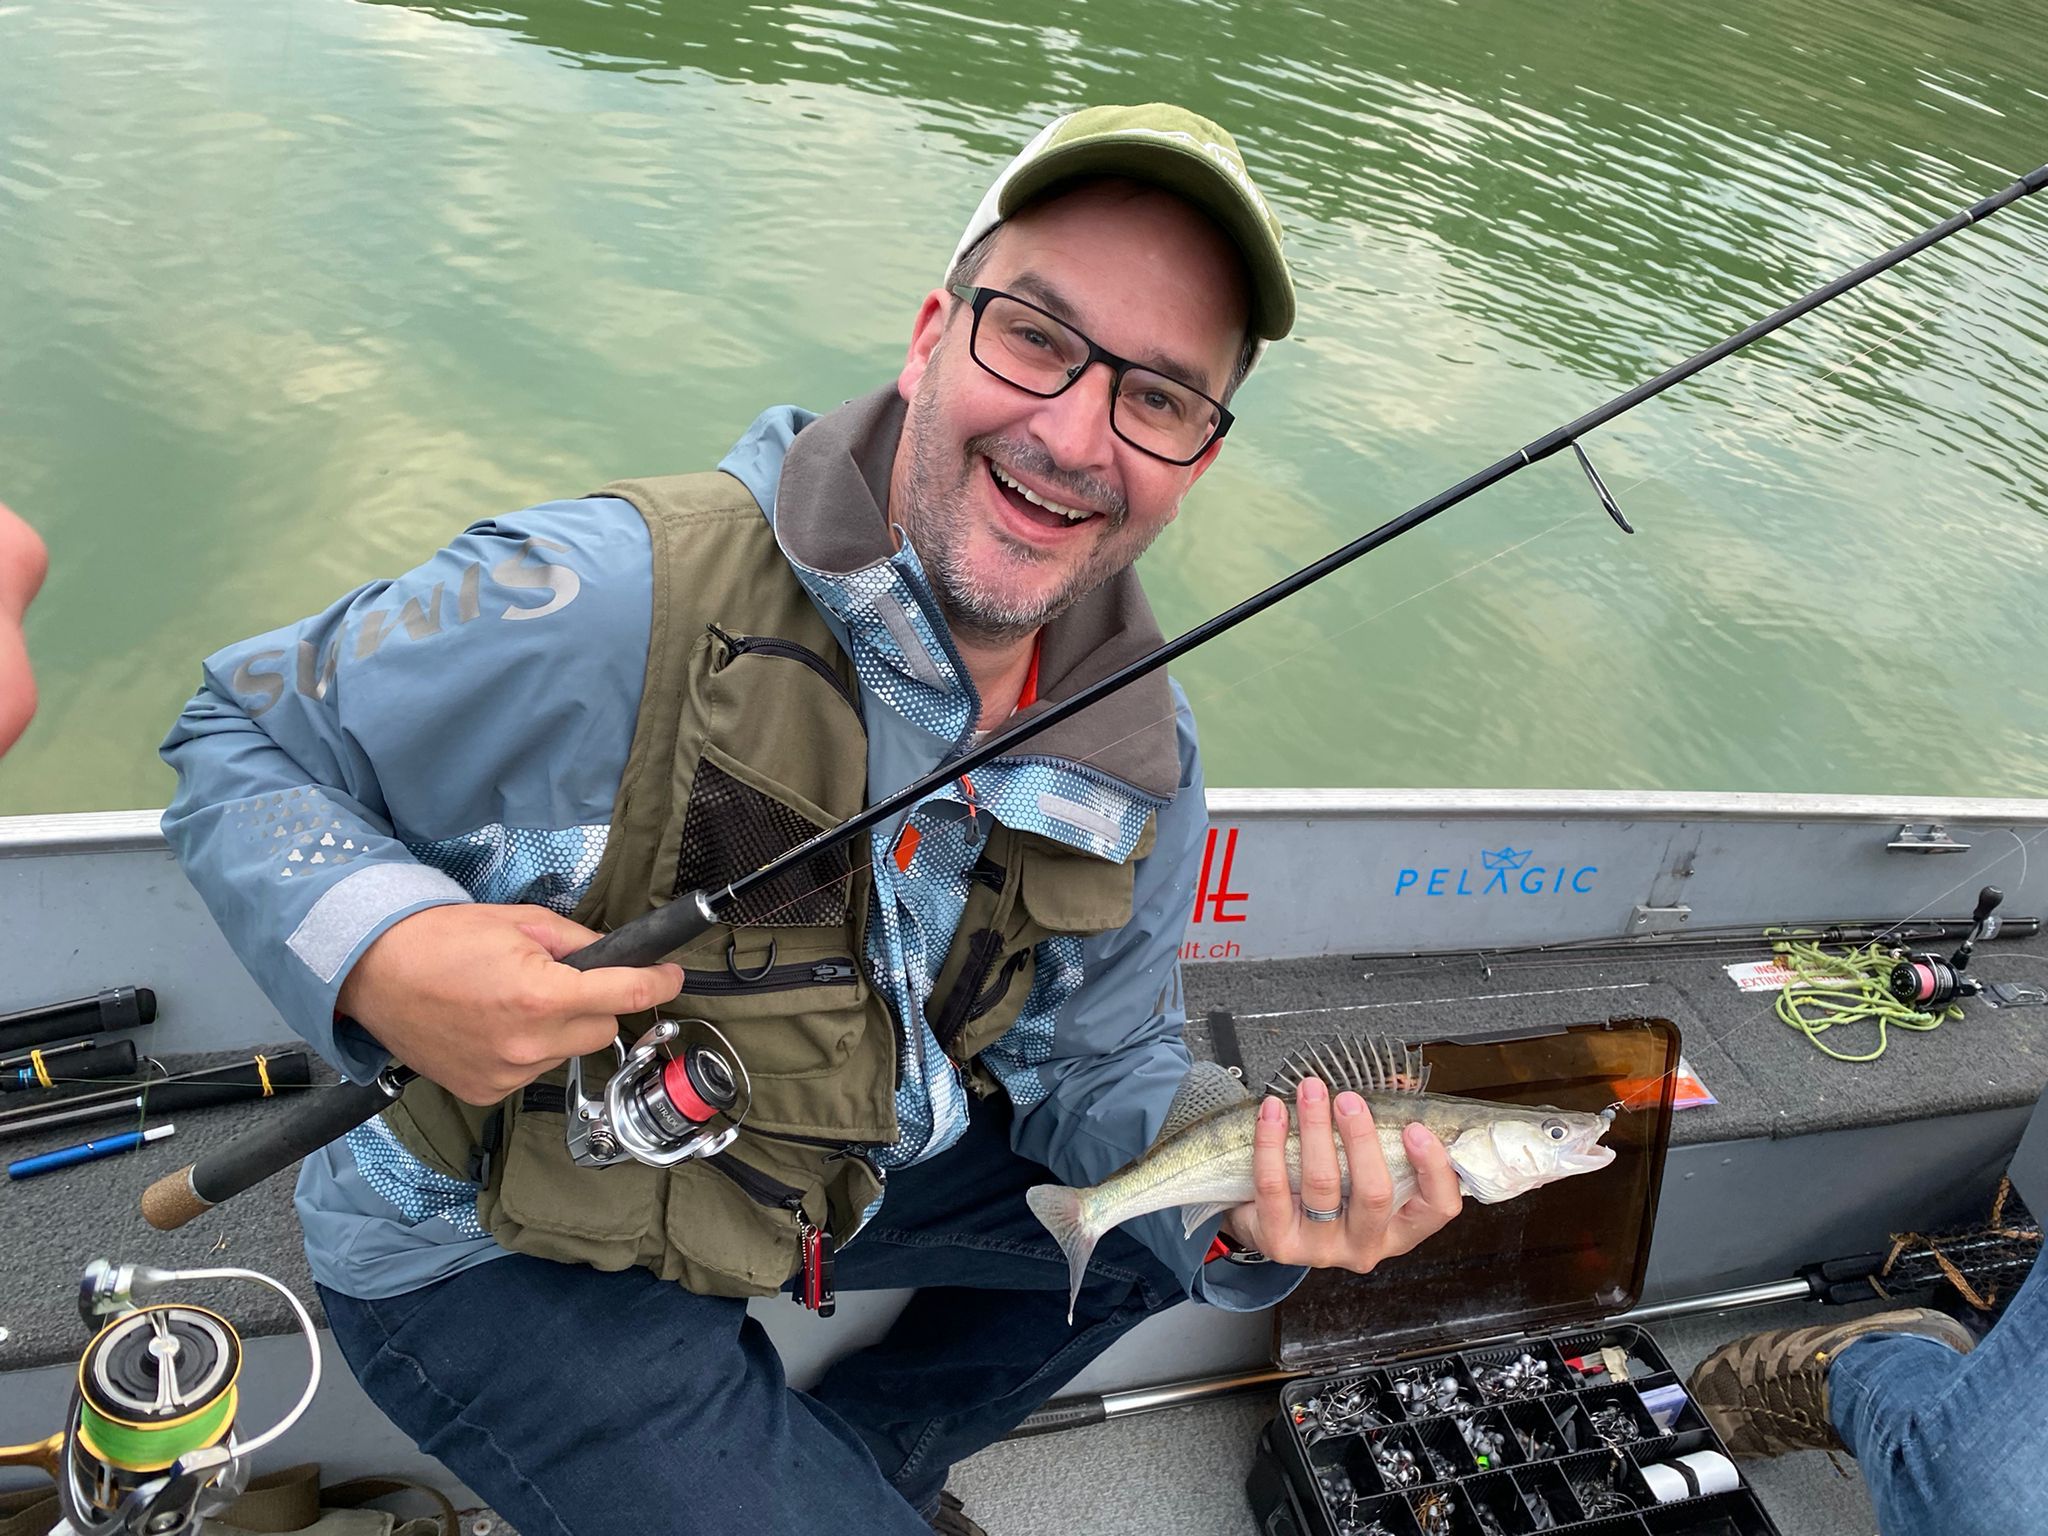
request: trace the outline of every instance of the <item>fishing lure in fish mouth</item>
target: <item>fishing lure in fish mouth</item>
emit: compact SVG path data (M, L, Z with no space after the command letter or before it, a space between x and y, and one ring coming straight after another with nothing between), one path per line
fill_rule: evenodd
M1299 1115L1293 1103L1301 1081L1313 1075L1332 1092L1356 1091L1371 1110L1398 1206L1413 1195L1418 1184L1402 1138L1406 1124L1421 1123L1443 1143L1464 1194L1484 1204L1500 1203L1559 1180L1597 1171L1614 1161L1615 1151L1601 1143L1620 1105L1595 1113L1493 1102L1427 1092L1428 1066L1414 1047L1378 1038L1331 1041L1288 1059L1267 1087L1288 1103L1289 1125L1285 1149L1290 1185L1301 1188ZM1247 1095L1219 1069L1200 1064L1180 1093L1158 1138L1140 1158L1090 1189L1045 1184L1026 1191L1027 1204L1060 1246L1070 1266L1070 1321L1093 1249L1109 1230L1140 1215L1182 1208L1184 1235L1192 1235L1205 1221L1253 1198L1253 1148L1260 1098ZM1341 1141L1337 1146L1340 1177L1348 1195L1350 1176Z

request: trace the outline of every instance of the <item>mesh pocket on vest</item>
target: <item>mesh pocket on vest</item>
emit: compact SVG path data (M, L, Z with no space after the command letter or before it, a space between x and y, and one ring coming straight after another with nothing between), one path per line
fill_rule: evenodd
M820 830L801 814L719 769L709 760L699 760L684 822L674 896L693 889L722 886L755 870ZM846 846L819 854L744 898L729 915L735 926L841 926L847 919L849 862Z

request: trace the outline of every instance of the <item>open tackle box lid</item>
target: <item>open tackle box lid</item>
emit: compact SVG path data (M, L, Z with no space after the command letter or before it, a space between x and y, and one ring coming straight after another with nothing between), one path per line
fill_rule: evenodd
M1619 1100L1623 1105L1602 1141L1617 1153L1607 1168L1565 1179L1496 1205L1467 1200L1460 1216L1416 1250L1365 1275L1317 1269L1276 1312L1273 1359L1283 1369L1300 1371L1439 1348L1469 1348L1497 1337L1593 1323L1634 1307L1642 1291L1670 1131L1680 1039L1676 1025L1661 1018L1622 1018L1506 1036L1452 1037L1422 1045L1430 1092L1596 1113Z

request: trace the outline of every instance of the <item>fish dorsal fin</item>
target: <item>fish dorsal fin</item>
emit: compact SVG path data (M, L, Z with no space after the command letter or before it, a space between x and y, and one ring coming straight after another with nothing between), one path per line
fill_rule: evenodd
M1342 1091L1393 1093L1422 1093L1426 1087L1430 1069L1418 1049L1400 1041L1377 1036L1329 1040L1292 1054L1285 1060L1270 1081L1265 1092L1291 1098L1302 1079L1312 1075L1323 1081L1332 1094Z
M1172 1103L1158 1139L1162 1141L1176 1134L1204 1115L1243 1099L1247 1095L1242 1083L1225 1068L1214 1061L1196 1061L1185 1077Z

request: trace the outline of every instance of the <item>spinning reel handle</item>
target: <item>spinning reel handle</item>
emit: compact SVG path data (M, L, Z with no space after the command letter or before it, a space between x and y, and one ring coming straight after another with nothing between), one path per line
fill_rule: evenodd
M1977 903L1972 915L1973 928L1980 927L2004 899L2004 892L1996 886L1987 885L1980 891Z

